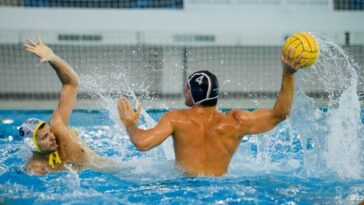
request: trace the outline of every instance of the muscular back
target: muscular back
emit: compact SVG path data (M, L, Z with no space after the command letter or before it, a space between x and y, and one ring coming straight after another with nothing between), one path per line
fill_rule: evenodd
M230 161L240 142L241 137L240 135L238 122L231 113L224 114L217 111L215 107L211 108L194 107L194 108L188 110L172 111L174 114L173 126L174 130L173 136L176 159L177 164L183 168L188 174L195 175L203 174L204 175L212 175L217 176L222 175L227 172L228 166Z
M230 162L233 155L236 150L243 135L250 134L256 134L268 131L276 126L280 122L285 119L290 108L277 103L273 109L261 109L253 111L233 110L228 113L219 113L215 107L207 107L198 105L194 105L191 109L185 110L170 111L163 115L158 124L153 128L144 130L138 128L136 124L141 110L141 106L138 107L138 111L134 112L130 103L126 98L121 98L118 103L118 110L120 118L126 127L131 141L139 151L147 151L161 144L168 136L172 135L174 140L174 149L176 158L176 162L188 175L197 175L220 176L226 173Z

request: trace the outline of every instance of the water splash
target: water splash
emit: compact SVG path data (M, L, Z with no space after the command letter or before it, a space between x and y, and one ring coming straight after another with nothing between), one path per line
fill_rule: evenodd
M327 40L322 36L317 35L321 50L318 62L310 69L301 70L295 74L296 86L292 112L288 120L279 124L276 128L269 132L260 135L246 136L236 153L232 161L230 174L234 175L249 172L255 175L270 173L282 174L288 173L302 177L332 177L340 179L358 179L364 175L363 169L364 155L361 151L364 143L362 138L364 129L360 117L361 108L357 88L360 76L356 75L359 67L343 49L333 42ZM309 94L324 93L324 97L318 98L309 97ZM326 104L325 111L319 108Z
M361 138L361 131L363 126L360 121L360 101L357 93L358 79L357 71L358 67L347 53L339 46L333 42L326 40L325 37L317 35L321 50L319 61L313 68L304 72L299 73L297 85L299 91L296 93L294 109L290 120L295 126L298 131L302 145L304 154L304 167L307 175L315 177L335 175L342 179L347 178L360 178L363 174L363 168L361 164L361 148L363 141ZM304 92L311 92L327 92L328 100L326 113L318 109L313 98L308 97Z
M109 114L109 118L114 122L114 127L111 129L118 134L111 135L112 137L111 141L118 145L119 154L122 156L126 156L129 149L127 148L130 144L126 130L119 118L116 103L118 98L122 96L127 96L136 108L139 102L139 101L134 91L136 90L141 93L141 98L148 98L148 86L143 83L133 83L134 81L130 80L127 74L123 72L113 73L105 73L96 69L90 74L82 74L81 77L82 82L81 85L81 89L100 99L101 106L107 110ZM165 159L169 160L174 159L174 157L171 139L167 139L161 146L141 155L146 157L150 157L154 159ZM150 128L155 127L156 123L151 116L147 113L145 109L142 109L139 127L142 128Z
M328 167L333 170L342 178L350 177L351 178L360 178L363 169L360 158L362 152L361 147L362 142L360 132L361 123L360 120L360 105L358 96L356 92L356 86L357 84L354 79L352 84L341 96L339 100L339 104L337 109L330 111L329 123L330 127L330 132L328 133L327 148L324 153L324 154Z

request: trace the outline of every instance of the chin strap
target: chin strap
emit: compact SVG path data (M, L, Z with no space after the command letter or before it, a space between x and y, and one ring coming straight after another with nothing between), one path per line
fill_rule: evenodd
M49 157L49 164L53 170L57 165L61 164L61 160L57 149L56 151L50 154Z

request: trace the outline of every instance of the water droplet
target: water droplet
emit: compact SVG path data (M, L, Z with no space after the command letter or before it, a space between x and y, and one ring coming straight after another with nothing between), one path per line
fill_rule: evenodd
M11 124L15 121L11 119L4 119L0 121L4 124Z

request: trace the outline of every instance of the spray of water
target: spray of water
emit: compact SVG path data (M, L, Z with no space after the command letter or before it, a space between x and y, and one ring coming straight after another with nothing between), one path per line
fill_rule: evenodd
M301 138L305 140L315 135L314 139L317 146L314 147L312 152L305 152L305 169L312 172L312 159L317 159L313 162L316 163L313 174L323 175L324 172L336 175L342 178L360 178L363 174L363 169L361 157L361 149L363 142L361 138L361 131L363 126L361 122L360 115L361 108L357 90L359 76L357 74L358 67L347 53L339 46L333 42L326 40L323 36L318 36L319 42L321 46L321 53L319 61L310 72L305 72L301 79L307 83L307 79L317 78L322 85L322 90L328 93L328 109L327 113L320 112L315 110L315 116L305 115L310 121L309 125L313 128L307 130L313 132L301 134ZM298 105L296 107L306 107L298 104L309 97L302 95L295 99ZM306 122L297 123L297 127L300 128L300 124L308 123Z
M117 69L122 72L114 73L107 73L100 71L96 68L91 74L81 74L81 89L99 99L100 106L104 108L108 111L109 115L108 117L114 122L114 126L111 129L115 131L110 140L114 143L118 145L119 154L126 159L127 159L130 144L126 130L120 121L117 109L117 99L122 96L127 96L136 108L139 102L139 101L134 91L136 90L140 92L144 97L148 96L148 86L143 83L133 81L129 79L128 75L121 71L124 69ZM161 148L156 148L146 153L139 155L143 157L149 157L153 159L165 159L169 160L174 158L171 139L170 139L163 143ZM155 126L156 124L152 117L143 108L142 110L139 125L140 128L150 128Z
M359 68L344 49L320 35L316 35L321 49L319 60L312 68L302 70L296 73L296 87L293 108L289 119L279 125L271 131L257 136L247 136L234 157L231 169L237 171L250 170L256 173L269 173L273 172L286 173L295 173L299 176L310 177L331 177L356 179L364 176L362 151L363 141L363 125L360 118L361 107L357 92L360 76L357 75ZM313 98L308 96L315 93L323 93L327 96L320 98ZM325 99L326 113L321 109L322 103Z

